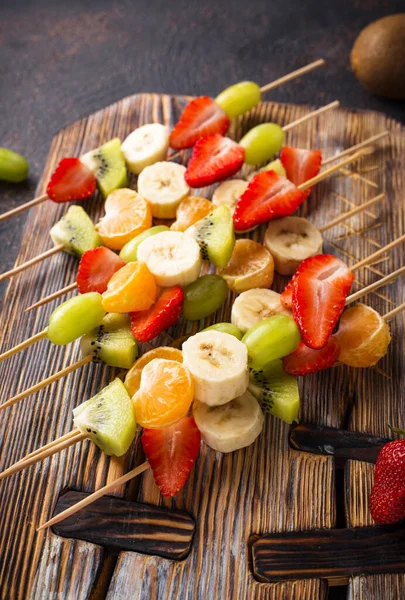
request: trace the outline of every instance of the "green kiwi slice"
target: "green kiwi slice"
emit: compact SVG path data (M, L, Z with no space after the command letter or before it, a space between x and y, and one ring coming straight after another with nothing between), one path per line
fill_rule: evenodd
M124 156L121 149L121 142L118 138L114 138L101 146L83 155L80 160L90 168L94 172L98 186L105 199L113 190L128 186L127 171Z
M298 421L298 416L300 401L298 383L296 378L286 373L283 368L282 360L275 360L267 364L263 370L257 371L251 370L250 375L249 391L256 397L264 411L290 424L294 421Z
M195 225L194 236L200 247L202 256L204 260L208 260L219 268L224 268L228 263L231 258L235 242L235 237L231 212L229 208L225 205L221 205Z
M131 331L129 318L127 314L109 313L104 318L100 325L81 338L80 345L83 356L91 356L93 362L103 363L113 367L125 369L130 369L137 358L138 350L136 341Z
M74 425L108 455L122 456L129 448L135 436L136 430L135 410L134 405L124 385L120 379L116 378L111 383L95 396L83 403L73 410Z
M50 231L51 237L55 245L63 244L66 252L80 258L87 250L98 247L102 245L102 241L95 228L90 218L81 206L72 205L68 210L66 214L54 225Z

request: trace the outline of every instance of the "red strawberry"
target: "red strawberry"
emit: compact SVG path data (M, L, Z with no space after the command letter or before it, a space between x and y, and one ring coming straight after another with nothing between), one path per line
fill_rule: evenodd
M304 343L311 348L316 349L323 348L327 343L343 311L346 299L355 276L342 261L333 255L321 254L305 259L299 268L300 272L293 280L293 316L300 330Z
M145 454L152 468L155 480L163 496L174 496L184 485L199 453L201 436L193 417L183 417L180 421L169 427L161 429L143 429L142 443Z
M317 350L311 349L301 342L295 351L291 354L283 358L283 366L285 371L290 374L296 376L304 376L322 370L327 369L335 363L339 356L340 348L339 344L336 338L331 336L324 348Z
M241 231L249 229L272 219L284 217L288 216L295 212L300 205L305 199L305 195L291 182L286 178L279 175L273 171L265 171L259 173L252 178L246 190L240 198L236 206L234 214L234 222L235 230Z
M283 307L287 309L292 310L293 303L292 301L293 293L294 281L300 272L301 266L305 261L298 266L298 267L292 278L286 286L283 292L281 293L280 300ZM305 269L305 264L304 267Z
M152 307L148 310L130 313L131 328L133 334L137 341L144 342L150 341L163 331L176 323L181 313L184 300L184 294L183 289L179 286L165 289Z
M86 251L83 255L79 264L76 280L80 294L91 292L97 292L101 294L106 291L108 283L114 273L120 269L126 264L120 257L107 247L99 247Z
M280 155L280 159L286 171L287 178L293 182L297 187L314 177L319 173L321 167L322 157L321 152L317 150L300 149L286 146L282 148ZM307 198L313 188L309 188L303 192Z
M189 161L185 175L186 182L193 188L204 187L228 178L235 174L241 167L244 161L245 149L230 139L219 134L214 134L199 139L193 148L192 155Z
M61 160L52 175L47 187L47 194L50 199L58 203L84 199L92 195L96 188L96 179L93 172L77 158L66 158Z
M226 133L230 122L229 118L220 106L212 99L207 96L202 96L194 99L186 106L182 113L178 122L175 126L170 135L170 146L175 149L182 149L192 147L197 141L201 137L217 133L222 135Z
M370 497L370 508L372 517L377 523L384 524L393 524L405 518L405 439L390 442L383 447L378 457L375 469L374 483Z

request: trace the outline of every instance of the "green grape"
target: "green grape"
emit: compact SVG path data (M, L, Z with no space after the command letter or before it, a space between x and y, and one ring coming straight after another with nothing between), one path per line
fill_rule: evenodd
M167 226L159 225L150 228L144 231L129 241L124 246L121 250L119 255L121 259L128 263L131 262L135 262L137 259L137 253L139 245L146 239L151 236L155 235L161 232L170 230Z
M260 102L261 96L260 87L255 82L247 81L242 81L225 89L219 94L215 100L222 108L230 119L243 114L250 110Z
M222 332L227 333L234 336L235 337L239 340L241 340L243 336L243 334L237 327L232 324L227 322L222 322L224 323L218 323L210 326L202 330L202 331L206 331L213 330Z
M279 176L287 177L286 171L280 159L275 159L259 170L259 172L267 171L271 170L276 172Z
M204 275L184 288L184 294L183 317L188 320L200 320L214 313L225 301L228 295L228 287L226 281L221 277L217 275Z
M258 323L249 329L241 340L247 345L249 360L249 366L253 369L257 371L261 370L267 363L283 357L291 353L296 349L300 342L300 333L296 324L292 318L284 315L275 315Z
M91 292L76 296L64 302L53 311L50 317L47 332L47 336L51 342L60 345L67 344L84 335L100 325L106 313L102 305L102 296L98 293L94 292Z
M28 161L22 156L6 148L0 147L0 179L11 182L19 183L26 179L29 169Z
M251 165L260 164L267 161L279 152L284 142L285 134L281 127L274 123L263 123L253 128L240 140L239 144L245 148L245 163Z

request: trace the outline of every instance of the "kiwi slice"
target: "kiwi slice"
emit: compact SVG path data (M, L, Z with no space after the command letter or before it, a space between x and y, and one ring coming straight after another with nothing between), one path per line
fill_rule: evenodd
M228 263L231 258L235 242L235 237L231 212L228 206L222 205L201 220L194 226L193 235L200 246L202 256L204 260L208 260L219 268L224 268Z
M127 314L109 313L104 318L100 325L81 338L80 345L83 356L91 356L93 361L124 369L130 369L137 358L138 350L136 341L131 331L129 318Z
M300 403L298 384L296 378L286 373L283 368L282 360L276 360L269 363L263 370L258 371L250 370L250 377L249 390L256 398L264 411L290 424L294 421L298 421L298 415Z
M105 199L113 190L120 188L128 187L128 183L126 166L124 156L121 149L121 142L119 138L115 138L110 141L95 149L83 155L80 160L90 168L94 172L98 186Z
M103 245L102 241L93 224L90 218L81 206L72 205L68 210L66 214L54 225L50 231L51 238L56 245L63 244L66 252L80 258L86 251Z
M124 385L120 379L116 378L111 383L95 396L83 403L73 410L74 425L108 455L122 456L129 448L135 436L136 430L135 407Z

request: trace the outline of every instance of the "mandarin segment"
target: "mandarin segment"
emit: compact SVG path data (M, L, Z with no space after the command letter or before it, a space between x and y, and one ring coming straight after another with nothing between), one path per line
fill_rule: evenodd
M144 263L132 262L123 267L113 275L108 284L107 290L103 295L103 306L106 311L120 313L147 310L155 301L157 294L157 288L155 278Z
M211 213L214 208L213 204L210 201L203 197L197 196L189 196L182 200L176 212L176 221L171 226L171 230L184 232L189 227L193 225L206 216Z
M179 349L171 347L162 346L151 350L142 355L134 364L125 377L124 383L131 397L139 390L142 372L143 368L153 360L158 358L176 361L182 364L183 360L182 352Z
M378 312L370 307L363 304L359 304L349 308L343 313L339 323L339 330L335 335L340 345L339 361L349 366L361 368L373 366L386 354L391 338L389 328L387 324Z
M187 414L193 400L194 390L194 385L192 377L188 369L182 364L173 360L155 358L144 367L141 376L140 388L133 397L137 421L142 426L148 428L158 428L167 427L175 423Z
M97 224L96 228L105 245L110 248L116 250L121 250L125 244L142 232L151 227L152 223L152 216L149 204L136 191L126 188L114 190L108 197L105 204L106 215Z
M227 282L229 288L238 293L254 288L269 288L273 282L274 272L274 261L272 256L266 248L260 244L249 239L238 239L235 244L231 259L228 265L223 269L219 273Z

